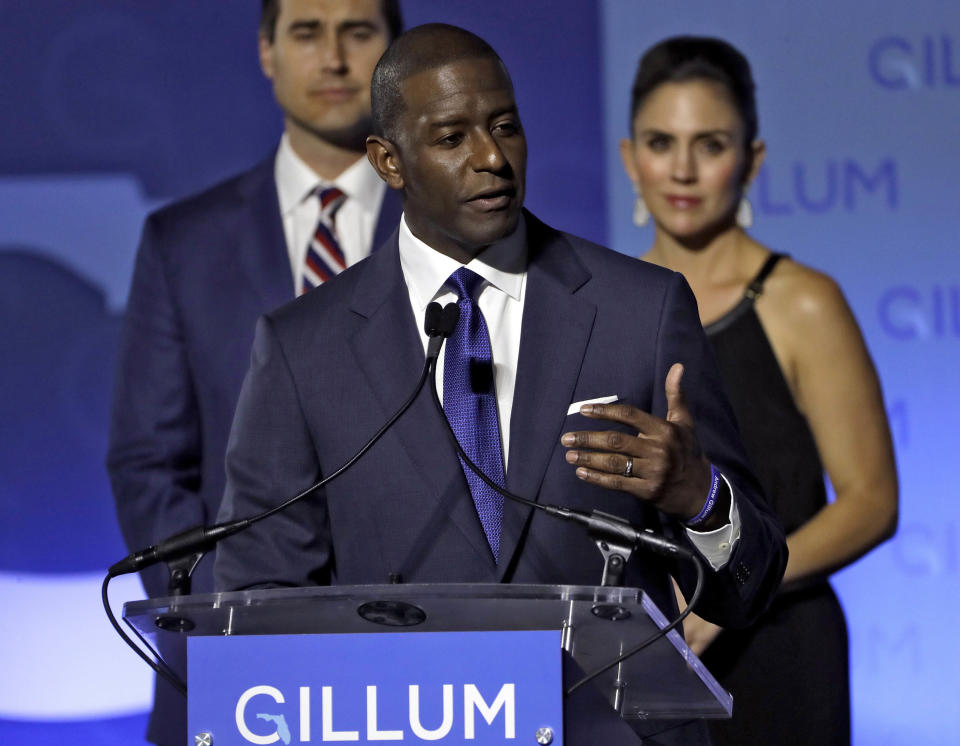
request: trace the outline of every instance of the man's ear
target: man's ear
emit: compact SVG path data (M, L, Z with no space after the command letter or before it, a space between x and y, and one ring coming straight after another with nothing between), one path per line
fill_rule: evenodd
M404 181L400 162L395 144L386 138L376 135L369 135L366 140L366 148L368 160L381 178L390 188L401 191L404 187Z
M274 72L273 67L273 43L265 33L258 33L258 42L259 60L262 71L267 78L272 80Z

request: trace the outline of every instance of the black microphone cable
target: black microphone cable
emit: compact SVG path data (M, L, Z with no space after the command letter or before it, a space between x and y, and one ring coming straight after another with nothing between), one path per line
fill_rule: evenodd
M554 517L575 522L588 528L591 534L605 535L620 541L626 540L635 548L645 548L665 556L685 559L693 563L696 570L697 579L694 591L686 608L663 628L609 662L586 675L567 689L564 696L569 696L578 689L665 636L679 625L693 611L702 593L705 576L702 560L693 552L647 529L638 530L622 519L597 511L589 514L566 507L541 503L514 494L495 482L474 463L462 448L446 416L438 395L436 383L436 358L426 360L430 370L430 386L433 402L447 428L458 455L468 467L489 487L505 498L523 505L543 511Z
M258 515L208 527L198 526L179 533L149 548L132 553L110 567L102 585L101 597L105 612L116 632L157 674L165 679L178 691L186 696L187 687L158 655L158 662L151 659L120 626L109 604L108 593L109 582L113 577L138 571L162 561L183 557L198 552L204 553L214 547L219 541L285 509L331 482L351 467L376 444L385 433L411 406L421 391L439 353L444 338L450 335L455 328L459 312L455 304L450 304L445 308L434 302L427 306L424 327L429 339L426 357L416 385L408 398L362 447L338 469L304 490Z
M154 650L157 660L152 659L129 635L121 626L115 616L110 605L108 595L108 588L110 580L115 576L108 573L104 578L101 589L101 597L103 606L109 621L119 636L154 672L157 676L163 678L177 691L186 698L187 692L187 686Z

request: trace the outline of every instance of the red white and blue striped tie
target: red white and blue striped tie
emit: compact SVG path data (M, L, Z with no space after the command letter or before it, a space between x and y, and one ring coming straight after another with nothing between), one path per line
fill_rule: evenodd
M335 215L346 199L346 195L339 189L333 187L318 189L317 194L320 204L320 214L316 229L308 245L299 295L318 286L346 268L346 261L342 250L336 238Z

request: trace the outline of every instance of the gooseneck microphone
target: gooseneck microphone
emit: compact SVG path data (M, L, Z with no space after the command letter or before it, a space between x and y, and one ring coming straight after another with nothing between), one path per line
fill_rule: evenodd
M588 513L566 507L537 502L514 494L495 482L472 461L462 447L447 419L438 395L436 381L436 355L426 361L430 371L431 395L435 406L444 422L456 451L465 464L489 487L505 498L523 505L540 510L556 518L573 522L585 527L598 546L605 559L602 585L618 585L625 569L626 562L634 549L643 548L661 555L686 560L694 565L697 578L694 591L685 609L667 624L639 643L585 675L566 690L565 695L569 695L615 666L643 650L675 629L694 609L701 595L705 578L703 562L694 552L648 529L638 529L623 518L597 510ZM447 337L452 333L452 329L443 336ZM452 326L456 325L456 314Z
M514 494L495 482L472 461L461 446L446 417L437 390L435 357L426 360L430 370L430 389L435 406L446 425L457 454L470 469L489 487L506 499L544 512L559 519L573 522L585 527L595 540L616 547L643 548L665 556L690 560L696 557L689 549L658 534L649 529L638 529L622 518L597 510L588 513L571 508L534 501ZM446 308L457 308L453 303ZM453 321L454 328L457 320L455 315ZM448 337L452 330L443 336Z
M426 309L424 329L429 338L426 358L416 385L408 398L386 422L356 453L334 472L287 500L257 515L211 526L197 526L174 535L152 546L132 553L109 568L102 585L101 596L106 615L117 633L159 676L165 679L178 691L186 696L186 686L161 658L155 662L136 644L119 624L109 604L108 593L109 581L116 576L136 572L160 562L172 563L189 558L189 569L185 570L180 593L189 593L189 574L202 556L222 540L268 517L285 509L331 482L357 462L410 407L424 386L428 373L438 357L444 339L453 334L460 312L455 303L443 308L433 301Z
M418 381L409 397L375 434L349 459L338 469L296 495L257 515L211 526L197 526L174 535L153 546L132 553L109 568L108 575L112 577L139 571L154 564L186 557L198 552L205 553L222 540L268 517L285 509L316 491L338 477L360 459L409 408L422 389L429 371L438 356L443 342L455 329L459 314L456 304L450 304L445 308L434 302L427 306L424 327L429 339L426 359Z
M611 557L620 559L620 570L633 549L641 547L666 556L692 560L697 568L698 580L696 589L686 610L659 632L599 670L591 673L568 690L568 694L617 663L642 649L677 626L692 610L699 597L703 580L703 568L698 558L686 548L648 530L637 529L621 518L595 510L588 513L561 506L540 503L511 493L488 477L464 452L451 428L439 400L436 385L436 365L443 343L455 330L460 310L454 302L442 307L433 301L426 309L424 329L429 339L424 364L417 382L408 398L372 437L338 469L304 490L267 510L253 516L210 526L197 526L174 535L153 546L132 553L109 568L102 587L102 600L107 616L117 632L152 669L185 695L187 687L162 660L154 661L139 647L119 625L109 605L107 590L110 579L119 575L135 572L158 563L194 558L191 570L202 555L224 539L298 502L337 478L359 460L412 405L429 377L432 399L449 432L456 450L463 462L489 486L505 498L542 511L557 518L578 523L586 528L607 559L603 584L616 584L617 574L608 575ZM188 569L186 587L190 587Z
M440 350L445 339L449 338L456 328L459 318L459 308L456 303L450 303L443 307L432 301L427 307L425 316L424 329L429 339L426 357L426 366L429 370L431 363L435 362L439 355Z

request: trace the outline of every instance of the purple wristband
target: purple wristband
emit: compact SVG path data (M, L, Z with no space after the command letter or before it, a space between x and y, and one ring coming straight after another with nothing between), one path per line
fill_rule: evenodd
M703 523L708 519L716 505L719 491L721 477L720 473L712 463L711 466L711 486L705 503L700 512L690 519L683 522L688 527L696 527Z

